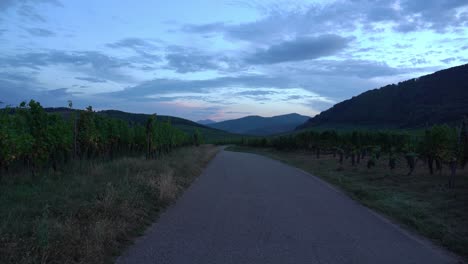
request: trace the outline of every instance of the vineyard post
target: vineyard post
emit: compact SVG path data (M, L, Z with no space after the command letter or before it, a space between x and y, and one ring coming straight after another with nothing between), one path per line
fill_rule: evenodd
M77 153L77 119L75 113L73 113L73 104L71 100L68 100L68 104L69 108L72 112L73 126L73 159L76 159Z
M465 116L464 119L462 123L462 127L460 133L459 145L460 147L460 164L463 170L468 162L468 136L467 123L467 119Z

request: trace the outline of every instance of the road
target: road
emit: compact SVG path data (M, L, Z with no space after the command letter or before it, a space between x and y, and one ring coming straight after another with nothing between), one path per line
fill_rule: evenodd
M375 264L394 263L457 263L455 257L436 247L427 241L409 234L394 224L354 201L321 180L297 169L259 155L221 151L212 161L204 172L174 205L161 215L160 219L118 259L116 263L173 263L180 264L195 263L212 264L233 263L239 264L256 263L308 263L333 264L344 263Z

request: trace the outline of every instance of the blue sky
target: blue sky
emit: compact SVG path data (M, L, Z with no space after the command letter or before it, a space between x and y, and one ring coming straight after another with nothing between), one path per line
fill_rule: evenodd
M0 102L15 105L23 100L36 99L46 106L67 106L67 100L73 100L75 107L82 108L90 104L96 109L116 109L133 112L155 113L179 116L194 120L207 119L221 120L256 114L270 116L295 112L312 116L336 103L365 91L468 62L468 0L376 0L306 1L180 0L166 1L150 0L128 1L102 0L0 0Z

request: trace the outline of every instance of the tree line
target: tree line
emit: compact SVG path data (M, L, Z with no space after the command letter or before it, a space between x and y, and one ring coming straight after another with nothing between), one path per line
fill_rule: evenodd
M147 159L154 159L178 147L192 144L199 145L203 139L198 131L191 136L172 126L170 122L156 122L156 114L150 117L145 126L139 124L97 115L91 106L81 111L71 111L69 116L65 117L61 115L47 113L39 102L32 100L27 103L23 102L17 107L0 109L0 172L6 172L12 169L20 169L27 168L34 174L44 168L52 168L56 171L58 166L66 164L72 160L112 159L122 155L145 155ZM74 105L69 100L69 109Z
M465 119L459 127L452 127L445 125L436 125L426 129L422 133L408 133L392 131L357 131L341 132L330 130L321 132L315 131L307 131L285 136L254 138L246 138L229 143L253 147L268 147L283 151L304 150L312 152L317 159L324 154L333 155L341 165L348 159L352 166L356 166L366 160L365 164L369 169L375 166L377 161L383 158L388 159L388 168L393 171L399 162L404 162L408 169L408 176L414 172L417 162L423 162L427 167L428 173L433 174L438 171L442 171L442 167L445 166L450 169L449 186L452 187L454 183L454 177L458 168L464 168L468 162L468 136L467 123Z

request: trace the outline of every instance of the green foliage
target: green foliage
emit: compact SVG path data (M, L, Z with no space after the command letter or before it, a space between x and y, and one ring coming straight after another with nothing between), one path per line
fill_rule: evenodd
M0 109L0 171L12 168L19 169L27 167L34 175L38 169L52 167L55 171L58 165L67 163L71 158L76 156L82 159L107 158L112 159L115 155L149 153L152 158L160 154L169 152L174 148L192 143L188 136L182 131L172 126L170 122L158 123L154 122L154 116L149 119L146 128L141 125L122 120L110 118L96 114L90 105L86 110L71 114L68 121L62 116L54 114L48 114L38 102L32 100L28 103L22 102L18 108L8 108ZM70 108L73 102L68 101Z
M195 129L195 131L193 135L193 144L197 146L198 146L203 142L203 138L199 130L200 129Z
M230 142L235 144L253 147L266 147L284 151L303 150L313 154L318 159L323 154L332 154L342 166L344 157L349 158L352 166L360 164L362 159L367 158L364 164L370 169L375 165L383 154L388 154L388 166L390 170L394 170L397 164L396 156L403 156L409 170L408 175L412 175L418 160L425 160L432 174L434 163L439 173L444 165L448 166L456 160L461 165L466 164L468 159L468 133L465 123L458 132L455 128L444 125L436 125L426 130L424 134L409 134L404 132L388 131L364 131L360 130L350 131L342 131L326 130L318 131L314 130L302 132L290 135L266 138L253 138Z

